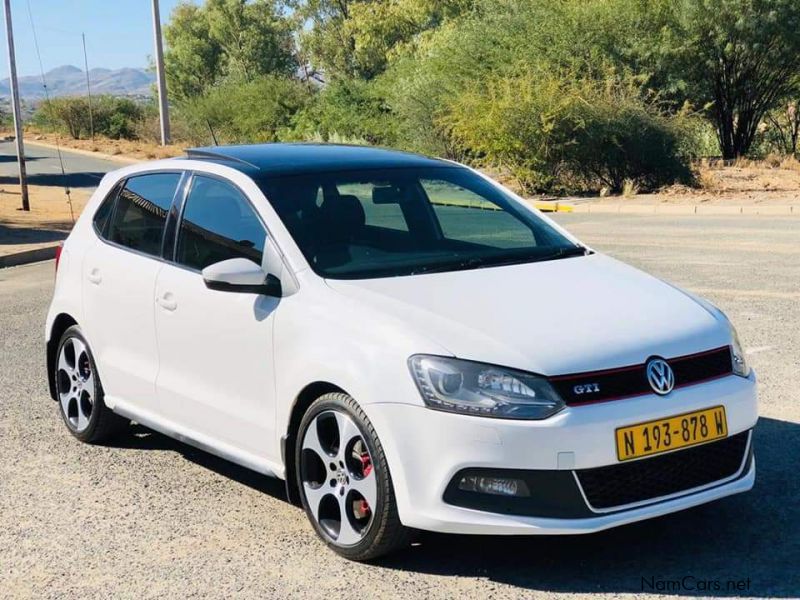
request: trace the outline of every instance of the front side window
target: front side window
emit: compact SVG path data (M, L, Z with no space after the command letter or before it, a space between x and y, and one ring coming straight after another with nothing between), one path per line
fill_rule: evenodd
M196 176L186 201L179 228L176 261L185 266L199 270L217 262L233 258L247 258L260 265L267 233L249 202L239 190L229 183L210 177Z
M160 256L162 242L167 216L181 176L179 173L153 173L129 178L118 196L108 232L108 240L124 246L154 256Z
M507 194L470 170L458 167L431 167L320 173L264 178L258 182L315 272L324 277L339 279L385 277L458 270L555 259L584 254L585 250L567 238L544 220L521 207Z

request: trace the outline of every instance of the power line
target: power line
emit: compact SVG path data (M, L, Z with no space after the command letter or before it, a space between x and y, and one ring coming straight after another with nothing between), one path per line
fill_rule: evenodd
M41 78L45 96L46 103L50 106L50 98L45 76L38 40L30 3L30 0L27 0L27 8L33 37L34 45L40 70ZM70 210L71 219L74 225L75 219L73 205L71 198L71 191L67 183L67 178L64 163L57 135L55 138L55 144L61 172L64 182L64 188ZM88 69L87 71L87 86L88 84Z

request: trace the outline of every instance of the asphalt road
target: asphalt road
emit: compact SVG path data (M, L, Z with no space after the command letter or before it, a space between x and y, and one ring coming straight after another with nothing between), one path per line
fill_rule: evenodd
M31 144L25 144L27 174L31 185L63 186L68 185L73 188L84 188L90 190L95 188L104 174L109 171L125 166L120 162L112 161L78 153L71 152L62 149L61 156L66 176L62 175L61 162L55 149ZM10 185L19 183L15 143L11 141L0 142L0 185Z
M513 538L426 535L410 549L373 565L352 564L333 555L316 539L301 510L285 503L281 485L139 427L105 447L84 446L68 436L47 393L43 369L42 325L54 281L52 262L0 271L0 390L0 597L208 597L411 598L602 597L639 596L651 591L661 596L800 597L800 484L796 475L800 453L800 404L798 400L800 335L800 219L753 217L647 217L585 214L559 216L559 220L588 243L687 288L701 292L722 307L736 323L760 380L762 415L755 436L759 480L753 492L666 517L589 536ZM727 589L729 579L742 587Z

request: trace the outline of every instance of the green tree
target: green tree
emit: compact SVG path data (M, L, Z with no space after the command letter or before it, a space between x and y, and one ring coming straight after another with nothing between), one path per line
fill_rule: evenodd
M207 0L201 7L184 1L175 8L164 31L166 41L165 62L169 91L174 99L181 102L201 95L224 77L235 77L245 81L272 74L291 75L296 67L291 20L282 15L275 0Z
M799 90L800 82L797 77L800 52L800 4L797 0L675 0L671 6L674 13L667 19L664 34L657 44L661 49L661 64L670 69L669 76L673 81L685 81L686 97L697 105L705 107L715 124L723 157L729 159L744 155L750 150L759 127L766 114Z
M286 0L301 22L308 25L300 35L301 45L313 63L323 71L329 80L337 77L371 79L384 71L395 48L410 43L423 32L437 28L446 20L467 11L474 4L474 0Z
M169 94L174 100L181 102L200 95L218 79L222 72L222 46L211 38L211 26L205 10L199 6L189 3L180 3L171 13L169 23L164 26L164 35L167 47L164 58Z

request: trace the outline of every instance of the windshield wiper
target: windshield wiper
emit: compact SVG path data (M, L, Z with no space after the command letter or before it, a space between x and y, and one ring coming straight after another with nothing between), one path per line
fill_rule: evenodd
M551 254L540 257L535 260L540 261L546 261L579 256L584 256L592 253L592 251L583 246L577 245L571 247L561 248Z
M590 250L582 246L572 246L574 247L561 248L550 254L538 256L528 254L509 256L478 256L465 258L458 261L420 266L411 271L411 275L476 269L553 260L590 254Z

